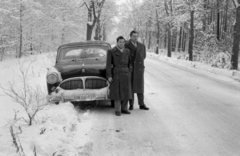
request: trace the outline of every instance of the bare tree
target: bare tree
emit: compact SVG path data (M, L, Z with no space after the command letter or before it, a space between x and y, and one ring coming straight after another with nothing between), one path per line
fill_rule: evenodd
M31 65L35 62L36 58L28 64L26 68L25 69L24 63L19 63L19 69L20 73L17 78L18 82L19 83L15 83L14 80L12 82L8 82L8 88L5 88L1 86L0 87L4 92L7 96L8 96L13 99L12 100L21 105L25 112L28 118L27 119L24 117L20 119L23 119L30 126L32 125L35 120L36 115L48 105L48 104L45 99L45 95L39 85L34 87L30 85L29 81L30 77L29 73Z
M171 57L172 47L172 33L171 26L172 28L170 21L169 21L167 25L168 42L168 51L167 56L170 57ZM173 2L174 1L170 0L170 2L169 2L166 0L165 1L165 10L168 17L171 17L173 12L173 8L172 4L173 6ZM167 4L169 3L169 5Z
M232 49L231 66L232 65L231 69L237 70L238 68L239 51L240 35L240 0L233 0L234 6L235 4L236 12L236 19L234 27L233 46Z
M86 40L91 40L92 36L93 28L95 27L96 23L101 22L99 21L100 19L101 13L103 6L105 2L105 0L97 1L99 0L91 0L89 5L88 3L87 5L87 1L86 3L85 0L84 0L84 4L86 7L88 11L88 18L87 29Z
M191 22L190 23L190 36L189 47L188 51L189 55L189 60L192 61L193 61L193 51L194 35L194 20L195 6L191 3L193 2L189 2L190 19Z

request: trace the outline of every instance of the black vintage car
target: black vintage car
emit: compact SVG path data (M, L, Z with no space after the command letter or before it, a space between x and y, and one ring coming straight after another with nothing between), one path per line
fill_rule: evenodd
M46 75L47 82L48 94L47 98L49 102L53 103L66 102L89 101L104 100L108 100L109 83L106 79L106 68L107 50L112 47L109 43L101 41L86 41L84 42L69 43L60 46L57 51L56 63L54 67L48 69L47 76Z

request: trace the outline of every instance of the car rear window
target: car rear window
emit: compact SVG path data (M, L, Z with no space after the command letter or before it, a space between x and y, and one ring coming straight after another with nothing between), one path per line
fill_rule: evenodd
M64 61L62 62L69 61L75 61L85 59L94 59L99 58L106 59L107 52L108 48L107 46L85 46L83 47L73 47L63 48L59 50L58 55L58 61Z

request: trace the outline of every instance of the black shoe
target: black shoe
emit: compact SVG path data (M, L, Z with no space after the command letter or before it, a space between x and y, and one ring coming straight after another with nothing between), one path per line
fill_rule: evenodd
M149 110L148 106L147 108L146 105L143 105L139 107L140 109L145 110Z
M121 116L121 112L117 111L115 113L116 116Z
M130 105L129 108L129 110L133 110L133 105Z
M132 114L127 110L122 110L121 113L126 114Z

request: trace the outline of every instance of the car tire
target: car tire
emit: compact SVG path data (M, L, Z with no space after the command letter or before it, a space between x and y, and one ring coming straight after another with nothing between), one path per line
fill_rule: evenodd
M71 101L71 103L75 106L73 107L78 107L76 106L80 105L80 102L76 101Z
M83 102L75 101L70 102L75 106L73 107L78 107L79 109L84 110L85 108L85 104Z
M59 105L59 102L55 102L56 105Z

